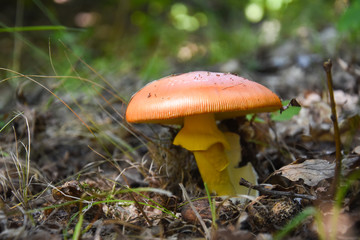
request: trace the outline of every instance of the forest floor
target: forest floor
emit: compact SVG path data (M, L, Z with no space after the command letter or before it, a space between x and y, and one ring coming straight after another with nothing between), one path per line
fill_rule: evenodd
M98 91L96 97L90 100L81 95L75 98L63 93L60 97L68 106L42 88L18 87L13 94L12 104L2 114L2 129L0 133L0 239L142 239L167 238L190 239L198 238L221 239L360 239L360 125L359 108L360 68L350 57L333 59L333 76L342 148L343 169L341 182L335 199L332 193L336 153L332 118L325 73L322 65L327 57L299 50L297 40L290 40L278 48L261 54L262 64L245 77L257 80L274 91L283 99L295 99L301 106L297 114L290 112L290 116L270 118L268 114L260 114L255 121L242 118L219 123L236 125L233 130L241 136L242 157L253 164L259 177L259 196L227 199L216 197L208 198L192 155L185 150L170 144L178 128L154 125L130 125L123 119L126 102L104 90ZM216 71L239 72L242 67L235 59L211 68ZM138 89L136 84L126 90L134 92ZM39 81L37 77L27 77ZM79 115L74 115L70 108Z

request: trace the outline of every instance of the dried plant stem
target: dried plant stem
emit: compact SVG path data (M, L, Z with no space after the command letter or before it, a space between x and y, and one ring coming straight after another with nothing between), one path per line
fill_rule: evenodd
M260 192L260 194L264 195L281 196L286 196L296 198L300 198L312 200L317 200L316 196L308 195L304 194L300 194L289 191L288 192L284 191L273 190L269 189L264 186L260 185L254 185L243 178L241 178L239 184L242 186L248 187L249 188L254 189Z
M332 64L331 60L329 59L328 61L324 62L323 66L326 73L327 79L327 83L329 92L331 109L332 112L331 119L333 121L334 129L334 136L336 151L336 161L334 177L332 187L332 194L335 196L336 191L338 188L340 182L341 176L342 155L341 154L341 143L339 129L336 110L336 103L335 103L333 87L332 76L331 72Z
M204 221L196 209L189 196L188 195L186 190L182 183L179 184L179 185L183 193L185 199L188 201L191 208L197 218L203 229L205 234L205 238L206 240L210 240L211 238L211 234Z

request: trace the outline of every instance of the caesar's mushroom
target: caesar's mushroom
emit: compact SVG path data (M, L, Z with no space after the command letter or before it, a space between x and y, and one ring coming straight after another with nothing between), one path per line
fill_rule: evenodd
M279 110L282 105L279 97L267 88L260 84L232 74L200 71L176 75L172 75L150 83L133 95L126 110L126 120L131 123L146 123L179 124L183 126L174 139L173 144L182 146L194 154L203 181L207 183L209 190L218 194L232 196L239 194L246 194L248 190L238 184L241 177L254 182L256 177L250 167L236 168L241 157L239 136L235 133L227 132L223 133L217 128L216 120L227 119L245 115L251 113L268 112Z

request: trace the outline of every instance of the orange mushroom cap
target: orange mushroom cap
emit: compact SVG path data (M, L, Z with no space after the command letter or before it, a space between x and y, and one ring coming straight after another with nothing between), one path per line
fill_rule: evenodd
M200 71L176 75L172 75L147 84L132 97L128 105L126 112L126 121L137 123L141 122L154 123L182 123L183 117L188 116L206 113L214 113L216 119L225 119L245 115L249 113L266 112L270 112L280 109L282 105L278 96L270 90L262 85L238 76L228 73L221 73Z

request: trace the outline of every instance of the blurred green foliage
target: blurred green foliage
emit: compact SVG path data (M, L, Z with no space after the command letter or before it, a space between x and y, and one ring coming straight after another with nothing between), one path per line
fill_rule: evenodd
M352 3L341 16L337 24L337 26L340 32L346 36L352 43L357 44L359 43L360 39L360 0L354 0Z
M160 0L147 1L143 0L121 1L109 0L105 1L65 0L42 1L38 0L26 0L12 1L8 0L3 3L0 24L4 28L27 26L60 25L65 26L66 30L2 33L3 57L0 61L2 66L27 73L55 74L62 75L83 72L79 63L79 57L101 74L113 78L128 74L136 73L141 80L148 81L173 73L201 69L223 63L231 59L238 59L242 64L252 66L256 59L257 51L263 48L279 45L286 39L299 37L299 32L305 29L309 32L319 32L326 27L335 26L344 34L351 35L354 40L359 34L359 19L356 13L359 9L359 1L349 2L341 0L243 0L180 1ZM49 51L51 50L52 68L49 59Z

